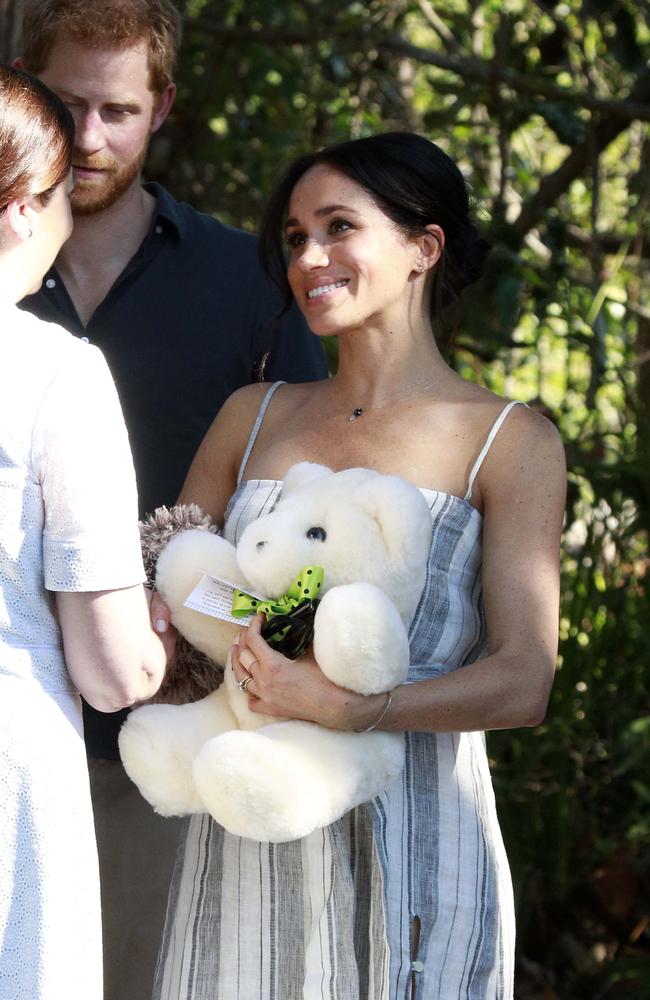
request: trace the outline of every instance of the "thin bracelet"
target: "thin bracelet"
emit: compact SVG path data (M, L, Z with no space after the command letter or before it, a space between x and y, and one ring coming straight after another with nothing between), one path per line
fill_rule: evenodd
M354 729L354 733L362 734L367 733L375 729L382 722L390 708L392 701L393 691L388 691L386 694L386 701L381 712L375 721L367 727L362 729Z

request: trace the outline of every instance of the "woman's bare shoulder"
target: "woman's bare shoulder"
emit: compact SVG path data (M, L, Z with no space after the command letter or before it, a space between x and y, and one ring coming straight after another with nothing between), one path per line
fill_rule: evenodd
M267 394L274 384L278 386L273 394L273 409L299 406L312 395L315 387L323 384L319 382L291 383L279 383L259 382L244 386L235 391L226 401L221 411L229 418L233 416L239 419L248 414L252 416L254 420Z
M536 408L535 404L527 404L523 401L502 396L483 386L459 378L456 386L457 402L461 404L463 416L469 416L482 428L490 427L503 411L512 403L518 404L511 407L498 433L498 437L503 441L509 441L511 445L519 441L529 444L533 441L551 448L562 448L560 436L554 424Z
M206 434L193 460L179 498L179 502L195 502L221 523L226 503L236 485L238 469L259 409L269 388L269 383L254 383L237 389L222 405Z
M523 452L531 458L541 451L545 454L565 454L559 431L553 422L533 405L523 404L519 401L511 401L501 399L501 409L505 408L510 401L519 404L512 406L499 431L497 438L501 437L504 448L507 444L518 451Z
M215 451L229 453L237 463L242 457L259 413L273 384L268 382L258 382L241 387L231 394L220 409L204 440L201 450L209 462L213 460ZM261 437L271 428L287 419L308 402L315 383L280 383L274 392L260 432Z
M242 386L233 392L222 405L218 415L226 419L236 418L241 419L247 414L252 414L254 419L272 383L265 382L257 382Z
M204 443L209 449L215 446L222 448L226 447L235 454L242 454L259 412L272 383L264 382L257 382L240 387L231 394L222 405L207 433ZM278 388L283 390L288 387L283 385ZM280 396L277 391L274 396Z
M566 460L564 448L558 429L548 418L533 407L515 405L508 413L495 438L479 474L480 487L484 497L506 495L511 496L542 492L548 496L552 494L563 502L566 483Z

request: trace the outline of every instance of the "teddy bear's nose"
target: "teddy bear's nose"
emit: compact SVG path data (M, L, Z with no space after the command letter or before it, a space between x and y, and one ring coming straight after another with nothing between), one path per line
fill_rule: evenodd
M258 552L262 550L266 544L266 541L261 540L256 543L256 548Z

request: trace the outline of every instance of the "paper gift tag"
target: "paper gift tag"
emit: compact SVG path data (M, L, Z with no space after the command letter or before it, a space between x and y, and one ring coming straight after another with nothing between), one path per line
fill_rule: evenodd
M185 607L221 620L242 626L248 626L255 615L236 618L231 614L233 591L243 589L227 579L204 574L199 582L184 602ZM247 588L246 592L260 601L266 600L263 596Z

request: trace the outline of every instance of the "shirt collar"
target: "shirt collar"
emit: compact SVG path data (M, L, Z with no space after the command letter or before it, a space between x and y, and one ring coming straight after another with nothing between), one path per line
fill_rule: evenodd
M184 238L186 234L186 221L178 203L161 185L155 182L147 182L144 186L147 191L153 195L156 200L153 223L155 224L159 220L163 220L171 225L176 231L180 239Z

